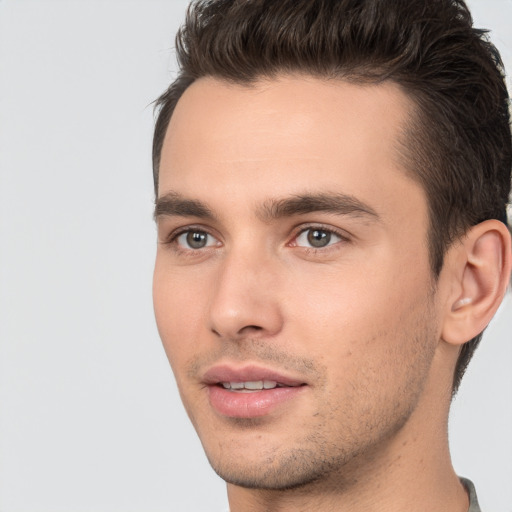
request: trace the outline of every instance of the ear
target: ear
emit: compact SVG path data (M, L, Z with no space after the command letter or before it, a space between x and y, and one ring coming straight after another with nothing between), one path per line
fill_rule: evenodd
M447 255L448 277L451 281L443 324L442 339L453 345L461 345L475 337L485 329L497 310L505 294L509 282L512 262L510 233L505 224L496 220L489 220L475 226L468 231L460 243L450 248Z

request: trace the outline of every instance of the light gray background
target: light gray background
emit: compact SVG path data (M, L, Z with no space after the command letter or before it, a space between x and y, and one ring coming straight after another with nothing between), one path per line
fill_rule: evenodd
M151 277L156 233L152 221L152 193L150 151L153 120L151 103L172 79L174 66L173 35L183 16L186 1L84 1L0 0L0 512L139 512L223 510L227 504L223 482L212 473L184 413L154 325L151 300ZM509 295L469 370L453 409L450 431L456 470L475 480L484 512L512 512L512 301ZM476 24L489 28L512 72L512 0L472 0Z

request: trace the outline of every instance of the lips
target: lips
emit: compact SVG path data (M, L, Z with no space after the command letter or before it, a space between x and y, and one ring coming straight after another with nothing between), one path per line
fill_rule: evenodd
M272 413L291 400L299 396L304 390L306 383L294 378L269 369L253 366L246 366L241 368L225 365L211 367L205 374L203 379L207 387L210 403L215 411L222 416L237 418L251 418L264 416Z
M228 365L219 365L211 368L205 373L203 379L205 383L209 385L214 384L218 384L224 382L255 382L262 381L275 382L281 386L291 387L300 386L305 383L298 379L286 375L273 370L252 365L239 368Z

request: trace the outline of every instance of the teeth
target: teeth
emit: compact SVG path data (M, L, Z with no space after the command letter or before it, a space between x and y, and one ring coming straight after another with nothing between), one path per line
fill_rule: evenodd
M244 383L244 388L250 390L262 390L263 388L263 381L249 381Z
M222 386L226 389L237 390L249 390L253 391L255 390L272 389L278 387L282 387L274 381L261 380L259 381L233 382L221 382Z

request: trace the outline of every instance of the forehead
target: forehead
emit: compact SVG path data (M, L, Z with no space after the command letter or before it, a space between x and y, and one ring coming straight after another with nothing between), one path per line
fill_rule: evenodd
M377 85L359 85L340 80L324 80L303 76L281 76L276 79L260 81L250 85L232 84L211 78L200 79L190 86L179 101L171 119L164 141L160 169L160 195L172 191L194 198L214 197L217 189L224 201L248 198L264 201L269 195L279 197L311 191L334 191L352 195L365 200L399 194L416 185L407 175L400 163L400 143L405 125L412 108L410 101L397 85L390 82Z

